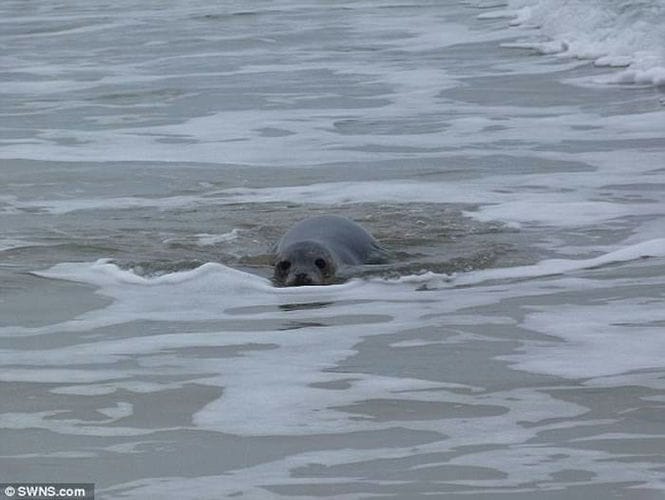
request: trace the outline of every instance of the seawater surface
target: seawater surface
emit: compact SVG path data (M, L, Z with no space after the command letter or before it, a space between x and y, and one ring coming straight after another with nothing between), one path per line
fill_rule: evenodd
M279 2L5 2L0 7L1 80L0 193L0 470L7 481L94 482L99 498L489 498L493 499L660 498L665 492L665 99L662 89L662 7L659 2L568 2L560 9L547 0L497 2L291 1ZM274 288L269 280L269 248L294 221L321 212L347 215L367 227L396 257L392 265L330 287Z

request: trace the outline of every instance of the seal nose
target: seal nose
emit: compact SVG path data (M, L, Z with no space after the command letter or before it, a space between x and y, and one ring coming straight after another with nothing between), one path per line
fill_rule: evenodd
M301 273L296 273L293 282L294 285L307 285L312 284L312 279L309 274L304 272L299 272Z

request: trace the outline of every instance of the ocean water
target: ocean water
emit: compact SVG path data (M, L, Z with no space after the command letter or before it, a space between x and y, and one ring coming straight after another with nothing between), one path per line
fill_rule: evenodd
M98 498L319 498L656 499L665 496L665 177L664 8L661 1L537 0L428 1L138 2L6 1L0 5L0 166L0 470L3 481L95 482ZM294 221L321 212L343 214L361 223L396 256L394 262L338 286L275 289L270 282L270 247Z

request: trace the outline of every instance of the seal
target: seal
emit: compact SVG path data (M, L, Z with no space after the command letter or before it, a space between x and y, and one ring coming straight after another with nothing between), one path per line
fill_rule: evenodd
M308 218L297 223L285 233L276 246L274 258L274 283L279 286L325 285L343 281L343 273L354 266L369 264L378 264L386 262L388 254L366 230L358 224L344 217L333 215L324 215Z

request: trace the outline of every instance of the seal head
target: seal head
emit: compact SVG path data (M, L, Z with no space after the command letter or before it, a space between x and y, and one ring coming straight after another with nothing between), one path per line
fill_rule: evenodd
M275 259L274 282L277 286L326 285L341 282L362 265L384 263L388 254L365 229L356 223L344 217L333 215L319 215L302 220L289 229L280 240L274 250Z
M336 282L337 258L322 244L315 241L300 241L292 244L283 249L275 256L274 279L275 283L285 286L324 285Z

